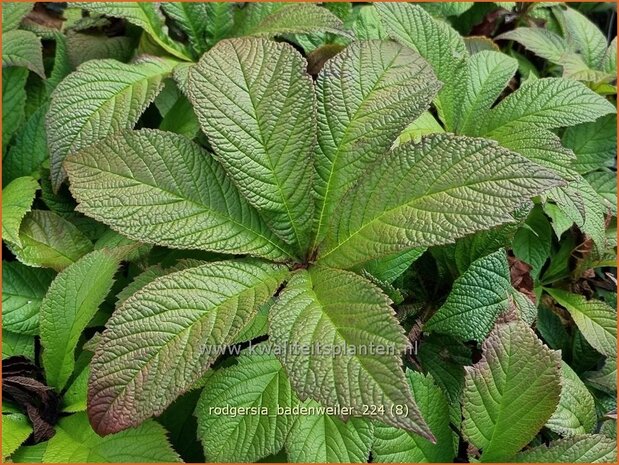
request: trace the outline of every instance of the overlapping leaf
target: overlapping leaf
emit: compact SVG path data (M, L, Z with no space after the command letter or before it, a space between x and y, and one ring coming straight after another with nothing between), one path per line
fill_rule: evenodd
M551 442L548 446L544 445L532 448L520 453L515 457L515 461L519 463L613 463L617 462L617 446L615 440L600 434L594 435L583 435L571 438L561 439Z
M31 209L36 193L40 188L36 180L28 175L14 180L2 189L2 239L18 246L22 246L19 234L19 232L22 221L26 215Z

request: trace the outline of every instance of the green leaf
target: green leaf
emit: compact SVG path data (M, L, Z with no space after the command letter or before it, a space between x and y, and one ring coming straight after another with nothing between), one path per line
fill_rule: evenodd
M36 179L29 176L25 176L16 179L2 189L2 239L18 246L22 245L19 235L20 226L27 213L31 211L32 204L40 187Z
M412 390L413 396L423 416L426 420L436 439L436 443L434 444L423 438L402 430L380 424L376 424L375 433L376 438L372 447L372 456L374 461L381 463L436 463L440 462L447 463L452 462L456 453L454 449L453 433L449 425L450 417L448 401L442 391L434 382L431 376L425 376L421 373L407 370L407 378Z
M3 2L2 9L2 30L3 34L7 32L18 28L23 18L32 10L34 3L32 2Z
M158 45L164 50L173 56L182 60L190 61L190 55L182 43L172 40L167 33L167 27L165 24L165 18L159 9L159 4L151 2L115 2L111 3L107 2L77 2L72 4L73 7L82 8L93 13L97 13L124 19L130 23L142 28L154 41Z
M50 268L59 271L75 262L81 257L91 251L93 247L89 239L73 224L51 211L43 210L34 210L27 214L21 224L19 235L21 246L11 244L9 248L21 262L29 266Z
M508 298L511 287L510 282L510 275L505 249L501 249L496 252L476 260L469 267L454 283L453 287L446 301L424 326L424 330L448 334L466 341L470 340L483 341L493 327L495 321L500 314L507 310L509 302Z
M460 16L474 6L475 2L425 2L420 5L429 13L437 17L441 17L445 18L451 16Z
M276 234L288 243L295 244L299 253L306 253L309 242L313 212L312 191L312 152L314 148L316 128L315 101L311 77L305 71L307 64L301 55L289 45L264 39L241 39L222 42L206 53L190 73L189 94L202 128L214 150L216 156L250 204L257 208Z
M186 35L195 53L200 54L206 50L206 36L209 22L210 22L208 7L206 3L170 2L165 2L161 4L162 10L171 18L173 19L180 28Z
M444 134L426 136L419 144L406 144L395 149L386 157L377 162L342 204L339 219L333 225L319 252L319 260L325 265L349 268L365 261L414 247L445 244L465 235L514 220L509 213L535 195L559 183L554 175L516 154L501 148L491 141Z
M611 42L609 46L606 51L602 65L603 70L609 73L617 74L617 36Z
M325 406L351 409L348 413L342 412L342 416L370 416L396 427L403 428L427 438L431 435L407 387L401 365L401 354L409 343L396 319L388 298L377 287L354 273L321 267L295 272L269 313L269 336L300 400L310 398ZM364 412L363 405L378 407L376 412ZM407 409L406 413L398 413L398 407ZM317 344L323 348L315 350ZM308 352L304 347L312 349Z
M595 299L587 300L584 296L553 288L545 288L546 292L552 296L561 306L565 307L589 344L599 352L607 356L612 356L616 355L617 349L617 313L615 309L604 302Z
M317 174L315 185L317 197L316 226L318 243L323 239L337 208L346 192L357 182L364 172L374 161L383 156L408 123L425 111L439 86L427 62L409 48L385 41L355 42L325 64L317 79L318 111L318 142L315 161Z
M607 44L605 36L596 25L581 13L570 7L562 9L557 9L556 12L559 16L564 35L573 48L578 51L583 58L585 62L590 68L599 69L606 53Z
M75 363L74 352L82 332L95 314L111 288L114 276L119 266L119 259L108 251L103 250L92 252L60 272L51 285L41 305L40 329L41 343L44 349L42 359L45 370L47 383L59 392L63 389L72 374Z
M207 16L210 20L206 22L206 41L208 46L211 47L218 42L223 39L230 36L232 30L234 25L234 15L236 4L229 2L207 2L205 6L207 10Z
M237 364L231 367L220 369L207 380L196 408L196 415L198 419L198 436L202 441L207 461L216 462L254 462L268 455L277 453L283 446L294 419L293 415L281 413L278 409L291 408L298 402L293 393L285 371L278 360L272 355L251 353L237 358ZM238 409L247 409L245 414L221 414L223 408Z
M86 413L78 413L61 419L56 427L56 434L49 440L48 445L43 457L43 463L64 463L97 462L117 463L128 462L138 463L161 462L181 462L180 458L170 445L164 428L154 421L149 421L135 428L103 438L97 435L90 427Z
M539 278L543 266L550 257L552 242L552 228L547 218L540 207L533 209L526 221L518 230L514 236L512 243L512 248L515 256L519 259L531 266L531 276L535 279Z
M45 116L49 108L47 104L44 104L29 117L17 133L13 144L4 158L2 168L3 183L7 184L17 178L25 176L32 176L39 179L42 166L49 156L47 144L45 125Z
M457 103L461 94L462 73L468 53L462 37L444 21L437 21L420 6L407 3L388 2L384 3L375 3L384 25L390 37L400 43L415 50L429 62L443 86L435 102L440 116L448 131L453 128Z
M419 142L423 136L438 133L444 133L445 131L440 124L429 111L425 111L414 121L406 127L394 142L393 147L396 147L408 141Z
M62 81L54 91L47 117L48 141L51 159L52 182L56 191L66 176L62 165L67 156L100 140L109 134L125 128L132 128L140 116L161 90L163 78L170 73L175 63L169 60L149 57L132 64L125 64L112 60L91 61L84 64ZM113 79L102 79L101 76L113 76Z
M86 62L92 60L113 59L125 63L131 58L134 52L134 38L123 36L108 37L105 33L92 34L94 33L81 33L73 31L68 31L66 36L68 53L70 62L74 69Z
M605 201L607 209L615 216L617 215L617 177L615 171L596 171L584 175L585 179L589 184Z
M516 72L518 65L517 60L499 52L489 51L480 51L468 59L466 69L467 75L464 92L457 111L458 116L455 126L456 131L463 134L474 133L479 123L480 115L489 110L501 94Z
M281 5L276 4L266 5L251 3L245 6L239 30L236 32L236 36L257 36L272 37L284 34L298 34L324 32L347 36L341 20L327 9L314 4L306 3L289 4Z
M602 166L614 166L614 161L616 156L617 144L617 121L615 113L603 117L593 122L578 125L566 129L562 138L562 143L568 148L572 150L576 156L576 160L572 166L580 173L586 173L598 169Z
M201 377L223 348L233 340L262 304L268 300L288 274L285 268L260 262L215 262L169 274L153 281L129 298L117 309L108 322L92 362L92 373L89 385L89 416L93 427L100 434L109 434L138 424L150 416L160 414L176 397L189 389ZM151 341L145 347L143 340Z
M533 125L538 129L553 129L593 121L602 116L616 112L615 107L608 101L595 93L579 82L560 78L545 78L526 83L503 100L486 115L479 135L491 135L499 129L506 127L512 128L525 124Z
M39 335L39 310L43 299L55 275L53 271L30 268L16 261L10 262L2 261L2 324L4 329L15 333L31 335Z
M2 33L2 67L24 67L39 75L42 79L46 79L42 58L42 48L40 39L33 32L22 30L14 30Z
M594 399L592 395L578 376L565 362L562 362L561 371L561 391L559 404L557 408L546 424L549 429L563 436L573 436L586 433L592 433L597 423L597 419Z
M399 276L407 270L413 262L419 258L427 249L425 247L409 249L404 252L369 261L363 265L363 268L374 277L380 281L388 283L392 283Z
M569 438L561 439L551 442L548 446L544 445L532 448L520 453L515 457L514 461L521 463L615 463L617 460L617 446L615 440L600 434L594 435L585 435Z
M560 65L564 56L569 50L569 46L564 38L548 29L541 27L520 27L502 34L496 37L496 40L511 40L517 42L535 54L553 63Z
M373 4L359 6L355 20L351 28L353 31L357 40L364 41L378 39L388 39L387 34L381 21L377 10Z
M596 389L613 394L617 392L617 356L607 357L602 368L598 370L584 373L584 379L586 383Z
M202 249L226 253L249 254L279 260L290 257L284 246L268 228L256 212L241 196L220 165L205 150L180 135L147 129L139 131L126 130L110 136L94 145L70 157L65 164L71 183L71 190L78 203L78 210L102 222L131 239L177 248ZM115 195L109 195L112 188Z
M313 409L307 414L300 414L296 416L286 440L286 449L288 460L294 463L366 463L370 453L370 447L374 437L373 433L374 429L372 423L365 419L352 417L344 421L335 416L317 413L327 410L319 404L312 400L308 400L300 406L302 408Z
M73 381L67 389L63 396L63 412L73 413L85 411L87 408L87 397L88 381L90 374L90 369L87 365L74 379Z
M471 367L466 367L465 389L463 396L463 417L462 432L471 444L482 450L481 461L486 462L504 462L509 460L524 446L532 440L554 411L559 401L560 389L560 354L545 347L532 330L523 322L517 321L497 326L482 344L483 355L481 360Z
M12 455L11 460L15 463L43 463L43 456L49 442L46 441L33 446L22 446Z
M2 142L3 154L11 139L22 123L25 115L26 94L25 87L29 72L26 68L18 68L14 67L6 68L2 67Z
M3 329L2 332L2 359L18 355L23 356L34 360L34 337L32 336L12 333Z
M2 460L3 462L14 453L25 440L29 437L33 430L26 416L16 413L11 414L2 414Z

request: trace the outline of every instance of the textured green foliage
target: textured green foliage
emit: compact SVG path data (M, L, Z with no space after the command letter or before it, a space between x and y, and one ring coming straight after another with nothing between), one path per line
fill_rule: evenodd
M2 142L3 154L9 142L21 124L24 118L24 108L26 101L25 83L28 77L28 70L24 68L11 67L7 68L2 68Z
M425 138L418 144L406 144L393 150L388 158L380 160L351 193L342 206L338 220L333 226L319 253L319 261L328 266L350 267L368 260L410 248L448 243L463 235L511 221L510 212L531 196L558 183L558 179L549 172L535 167L523 157L501 148L487 140L445 135L433 135Z
M86 63L60 83L54 92L47 117L48 141L50 150L53 187L57 190L65 177L62 163L66 157L118 130L133 127L142 113L162 88L162 80L172 70L173 62L157 58L144 58L138 64L128 65L112 60L93 61ZM100 76L110 76L104 80ZM134 5L147 5L139 2Z
M414 398L436 439L434 444L423 438L399 429L379 424L375 427L375 434L376 438L372 447L372 456L376 462L399 463L451 462L455 454L453 436L449 423L449 407L446 397L430 376L425 376L418 372L408 371L407 376Z
M218 159L249 202L260 211L276 234L288 243L295 244L298 251L303 252L308 248L313 208L311 191L312 179L311 154L314 146L316 129L315 104L311 79L305 72L306 62L292 47L262 39L245 41L227 41L209 51L191 71L189 93L204 132L208 137Z
M533 448L521 453L514 460L521 463L543 462L548 463L614 463L617 459L617 454L616 441L603 435L599 434L597 435L583 435L570 438L560 439L551 443L547 446L544 445Z
M77 261L81 257L92 250L92 243L76 226L51 211L43 210L34 210L27 214L20 226L19 235L20 246L12 243L9 248L19 259L23 263L30 266L51 268L58 271Z
M40 39L32 32L21 30L14 30L2 34L3 41L2 44L2 67L8 67L12 66L19 67L25 67L37 74L45 80L45 71L43 65Z
M2 262L2 320L3 328L12 332L29 335L37 335L39 331L39 310L43 299L54 277L54 271L31 268L18 262Z
M269 229L257 213L241 196L220 165L201 148L183 137L155 130L124 131L70 157L65 166L71 177L71 191L80 204L78 209L133 239L179 248L195 248L230 253L243 253L281 260L289 255L284 245ZM159 172L155 175L149 170L149 166L159 166ZM196 188L200 184L213 187L209 190ZM110 197L110 188L116 194Z
M320 267L307 271L300 271L294 274L269 314L269 327L272 344L285 349L278 356L290 376L290 380L301 400L311 398L325 405L353 408L355 412L363 412L363 406L382 406L385 410L374 412L375 417L385 423L429 437L429 432L407 388L399 355L407 346L407 341L395 318L388 298L375 286L353 273ZM323 350L314 350L310 353L300 352L294 347L310 347L322 344ZM409 413L396 415L396 406L406 406ZM372 349L380 346L382 352ZM354 326L349 325L350 320L354 321ZM351 352L349 347L357 350Z
M424 330L435 331L448 334L464 340L472 340L483 341L492 328L497 317L507 309L510 286L509 270L505 251L503 249L473 262L470 266L455 282L447 300L424 326Z
M616 115L607 115L592 123L585 123L568 128L562 137L562 141L565 146L573 151L577 158L573 167L581 173L585 173L597 169L601 166L607 166L613 163L614 157L616 156L617 138L617 133L616 129L617 123Z
M10 414L2 414L2 459L3 461L11 455L30 435L32 431L32 428L24 415L17 413Z
M279 451L283 446L294 419L291 415L278 413L278 408L293 407L298 401L293 393L284 369L274 355L257 354L241 355L234 366L220 370L207 380L196 411L199 421L198 435L202 440L207 460L214 462L252 462ZM225 407L255 409L246 414L235 416L218 413L210 413L212 409ZM260 345L253 350L260 351Z
M567 309L576 324L588 342L597 350L601 353L608 356L614 356L617 351L617 314L616 309L601 301L595 300L587 300L584 296L557 289L545 289L559 304Z
M108 322L92 363L92 373L89 385L89 414L91 423L97 432L107 434L138 424L152 415L161 413L174 398L189 389L204 373L225 345L229 344L260 306L272 295L287 274L282 267L256 262L216 262L166 275L148 284L122 304ZM152 342L146 347L141 343L145 338Z
M40 326L41 342L44 349L42 360L45 369L47 382L59 391L63 389L74 369L74 352L82 332L92 318L111 287L119 264L117 258L105 249L88 254L59 273L52 283L41 305L41 317Z
M463 396L463 417L462 432L473 445L482 450L481 460L485 462L508 461L535 436L554 411L559 401L560 388L560 358L558 352L554 352L543 346L531 329L519 321L498 325L482 344L483 358L474 366L466 368L466 383Z
M22 246L19 234L20 226L25 216L30 210L39 186L35 178L27 176L16 179L12 182L2 189L2 235L3 239L18 246Z
M425 110L439 87L427 63L418 55L408 48L384 42L370 41L351 45L333 59L328 61L320 73L316 85L318 104L318 139L315 161L316 170L315 189L317 198L316 225L318 241L322 240L333 215L344 195L359 179L360 175L389 149L395 138L404 128L408 121L413 120Z
M28 2L3 2L2 11L2 32L4 33L18 28L22 20L32 9L34 3Z
M157 423L153 421L149 421L135 428L102 438L97 435L89 426L86 414L80 413L61 419L54 436L49 442L43 456L43 463L100 462L118 463L127 462L141 463L156 462L180 462L180 459L170 446L164 429Z

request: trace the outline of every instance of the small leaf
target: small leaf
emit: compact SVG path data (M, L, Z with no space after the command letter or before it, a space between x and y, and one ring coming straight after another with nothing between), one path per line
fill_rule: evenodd
M177 248L201 249L226 253L249 254L279 260L290 257L285 245L271 232L255 210L245 201L217 161L198 145L181 136L157 130L144 129L139 131L121 131L70 157L65 164L71 183L71 192L79 203L78 210L108 225L113 229L134 240ZM148 167L159 167L155 172Z
M45 370L47 383L61 392L73 371L75 363L74 352L82 332L95 314L111 288L119 263L118 259L108 251L94 251L63 270L53 281L41 305L41 318L40 325L41 343L44 349L42 359Z
M316 121L316 106L311 77L305 71L307 64L301 55L288 45L263 39L242 39L222 42L206 53L190 73L189 94L202 128L214 150L216 156L250 204L257 208L277 235L290 244L295 244L299 253L305 253L308 247L313 213L312 188L312 153L315 145Z
M14 30L2 33L2 67L24 67L29 69L43 79L46 79L42 56L42 48L40 39L32 32L23 30Z
M85 411L87 408L87 391L88 381L90 374L90 367L86 366L74 379L67 389L63 397L63 412L75 413Z
M132 64L124 64L111 59L90 61L84 64L62 81L53 92L51 103L47 117L48 141L50 151L53 188L57 191L65 177L63 163L66 157L102 139L109 134L125 128L132 128L140 116L161 90L164 77L170 73L175 63L170 60L149 57ZM101 76L113 76L114 79L102 80Z
M211 263L165 275L149 283L123 303L110 318L92 362L92 372L89 384L88 411L93 428L100 434L105 435L139 424L148 417L159 414L179 395L191 388L218 356L220 351L235 338L261 305L269 299L287 275L286 268L260 262L223 261ZM145 346L144 339L152 341Z
M586 433L592 433L597 423L597 419L594 399L592 395L578 376L565 362L562 362L561 371L561 391L559 404L557 408L546 424L549 429L563 436L573 436Z
M497 325L482 345L483 356L481 360L471 367L466 367L466 382L463 397L463 417L462 432L472 445L482 450L481 462L505 462L512 458L520 449L531 441L555 410L559 401L560 389L560 354L545 347L532 330L521 321Z
M186 35L192 47L197 54L203 53L206 49L206 36L210 21L208 3L168 2L163 2L160 7L169 17L173 19L180 28Z
M509 302L508 297L511 289L510 276L505 250L501 249L494 253L473 262L470 266L455 282L447 300L424 326L424 330L446 333L466 341L470 340L483 341L493 327L495 321L500 314L507 310Z
M600 434L594 435L583 435L570 438L561 439L551 442L548 446L544 445L532 448L520 453L515 457L514 461L520 463L615 463L617 460L617 446L615 440Z
M293 275L269 313L269 330L270 338L297 394L302 401L310 398L326 406L347 408L353 416L372 416L390 425L408 430L427 438L431 435L410 394L401 367L401 354L409 343L396 319L388 298L372 284L354 273L321 267L308 270L300 270ZM377 407L376 411L364 412L363 405ZM408 413L397 414L398 409L405 406ZM309 353L303 347L312 348ZM317 345L323 347L315 351Z
M560 183L554 175L514 153L501 148L491 141L444 134L426 136L419 144L406 144L396 148L386 157L377 162L363 177L341 206L340 212L319 252L318 261L329 266L351 268L366 261L415 247L437 245L453 242L456 238L514 220L509 213L535 195Z
M170 445L164 428L154 421L148 421L138 427L103 438L97 435L90 427L86 413L78 413L61 419L56 428L56 434L49 441L43 457L43 463L64 463L97 462L117 463L128 462L138 463L161 462L181 462L180 458Z
M559 35L552 31L542 27L520 27L502 34L496 37L496 40L511 40L517 42L535 54L553 63L561 65L561 61L570 48L566 40Z
M13 454L31 434L33 430L26 416L18 413L11 414L2 414L2 460L3 462Z
M30 268L16 261L10 262L2 261L2 325L4 329L20 334L33 335L39 335L39 310L43 299L54 277L54 271Z
M567 309L576 324L588 342L599 352L607 356L614 356L617 352L617 311L604 302L595 299L587 300L584 296L567 292L563 290L551 288L544 288L559 304Z
M237 364L231 367L220 369L207 380L196 408L196 415L198 419L198 436L203 444L207 461L216 462L254 462L271 454L277 453L283 446L294 419L293 415L281 413L278 409L291 408L299 402L294 395L286 374L278 360L272 355L251 353L237 358ZM237 409L247 408L246 413L237 415L220 413L224 408ZM259 352L260 346L253 349Z
M75 262L81 257L92 250L92 243L78 228L68 221L51 211L43 210L34 210L26 215L20 227L19 238L21 243L21 247L10 245L10 249L22 263L30 266L41 267L47 267L59 271Z
M300 408L314 409L311 414L297 414L286 441L286 448L288 460L294 463L366 463L369 457L374 428L370 421L362 418L350 418L344 421L335 416L313 413L327 410L314 401L308 399Z
M14 180L2 189L2 239L18 246L22 245L19 236L20 225L27 213L31 211L31 207L37 191L41 188L35 179L29 176L25 176Z
M539 278L542 268L550 256L552 243L552 229L550 223L540 207L533 209L526 221L515 233L512 243L512 248L515 256L519 259L531 266L531 276L535 279Z
M563 31L568 42L572 45L573 49L578 51L582 56L585 62L590 68L599 69L606 53L607 42L604 34L596 25L580 12L573 8L568 7L561 9L557 9Z
M431 376L425 376L421 373L408 370L407 377L416 403L436 438L436 443L434 444L425 439L402 430L379 424L375 428L375 434L376 438L372 447L372 456L375 461L381 463L447 463L452 462L455 456L453 433L450 427L450 421L449 404L444 394L434 382Z

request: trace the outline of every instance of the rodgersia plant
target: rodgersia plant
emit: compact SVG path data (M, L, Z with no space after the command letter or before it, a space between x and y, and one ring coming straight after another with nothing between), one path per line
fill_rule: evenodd
M284 450L290 462L376 462L453 461L461 439L481 461L552 461L566 449L607 459L613 452L605 435L592 435L597 420L593 398L552 337L561 325L548 316L532 329L542 294L570 314L584 343L610 362L616 351L616 312L600 299L588 300L561 287L564 269L549 271L550 247L541 251L530 234L562 234L575 224L594 242L596 259L607 259L606 210L596 182L573 166L574 153L562 145L560 130L614 117L615 105L576 80L554 77L532 79L504 97L519 62L496 49L476 51L453 29L418 6L394 3L361 6L352 17L314 5L251 6L232 17L230 6L162 4L163 10L179 31L169 35L153 4L85 5L96 22L101 12L144 28L137 57L126 63L112 58L88 60L54 84L41 109L49 152L49 173L43 163L25 174L11 161L15 175L2 194L13 210L3 221L3 235L12 253L25 265L52 268L27 286L29 268L15 261L6 265L9 287L36 296L38 307L13 307L3 323L13 332L41 339L45 382L64 395L64 410L77 413L62 420L47 459L70 460L58 443L80 430L89 432L82 448L107 460L125 460L132 455L104 450L99 436L109 435L129 450L134 437L164 443L161 460L178 460L153 417L173 424L169 416L194 414L207 461L256 461ZM553 433L551 445L524 450L544 427ZM435 279L437 288L452 277L439 305L429 286L411 284ZM514 281L517 267L529 267L520 278L536 280L529 290ZM131 277L112 288L122 261ZM582 395L584 408L573 412L568 396ZM38 189L46 209L29 210ZM137 456L154 461L145 446ZM93 338L87 327L106 327ZM113 288L117 302L103 302ZM151 125L153 108L163 116ZM34 172L46 173L40 187ZM212 28L200 21L213 17Z

